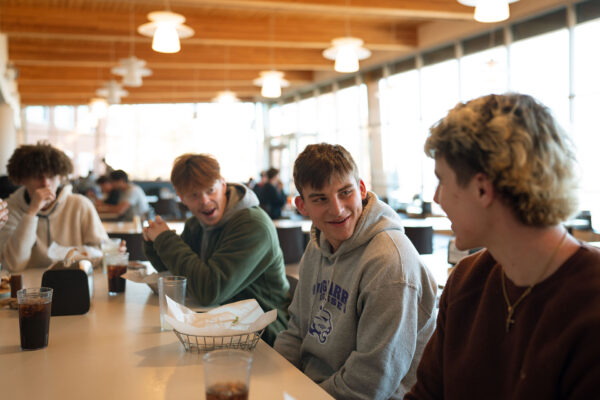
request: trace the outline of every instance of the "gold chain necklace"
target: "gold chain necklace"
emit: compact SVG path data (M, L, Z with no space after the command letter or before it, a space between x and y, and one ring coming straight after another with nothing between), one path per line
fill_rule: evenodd
M507 334L510 330L511 325L515 323L515 320L512 318L516 308L523 300L523 299L529 295L535 285L536 285L546 272L550 266L555 256L558 252L564 242L566 237L567 231L565 231L560 241L553 251L539 278L525 290L517 300L511 305L507 292L505 280L505 274L503 270L502 272L501 279L504 298L507 306L506 330Z

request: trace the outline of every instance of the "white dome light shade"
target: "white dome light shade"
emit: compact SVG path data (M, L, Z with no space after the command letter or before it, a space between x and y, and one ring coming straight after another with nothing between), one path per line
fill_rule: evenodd
M354 72L359 70L359 61L370 57L371 53L370 51L362 46L364 42L361 39L352 37L343 37L341 38L336 38L332 40L332 47L329 48L323 51L323 56L328 59L335 60L335 70L339 72Z
M222 104L231 104L237 102L239 102L239 100L234 92L227 90L223 91L218 92L217 96L213 99L214 102Z
M134 56L118 60L120 65L111 69L112 73L123 77L122 82L124 86L134 87L138 87L142 85L142 77L146 77L152 75L152 71L148 68L144 68L146 61L139 59Z
M519 0L458 0L459 3L468 6L474 6L475 8L474 19L479 22L490 23L503 21L509 18L509 4Z
M270 71L260 71L260 78L255 79L254 82L255 85L262 86L261 93L262 97L273 98L277 98L281 96L281 87L285 87L289 86L289 82L287 80L283 79L284 73L279 71Z
M185 16L168 11L156 11L148 14L148 18L152 21L138 27L138 32L144 36L153 37L152 50L163 53L175 53L180 51L180 44L179 40L193 36L195 30L183 24L185 21Z
M93 117L97 119L102 118L106 115L108 107L108 105L107 101L103 98L93 98L90 100L89 107L90 113L91 113Z
M103 88L97 90L96 93L98 96L106 98L107 104L119 104L121 101L121 97L127 96L128 92L122 89L120 84L114 80L110 80Z

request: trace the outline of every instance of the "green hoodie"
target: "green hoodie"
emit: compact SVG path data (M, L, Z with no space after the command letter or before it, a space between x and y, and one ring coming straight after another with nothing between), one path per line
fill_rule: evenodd
M144 252L154 267L159 271L170 270L174 275L186 276L188 280L188 292L203 306L219 305L252 298L256 299L264 311L278 309L278 319L268 326L262 338L268 343L272 345L277 334L286 328L288 319L287 308L289 304L289 284L286 277L283 257L275 227L266 213L260 208L255 194L245 186L227 183L227 205L221 221L215 226L206 226L194 217L187 220L181 237L171 231L162 232L153 242L147 240L144 244Z

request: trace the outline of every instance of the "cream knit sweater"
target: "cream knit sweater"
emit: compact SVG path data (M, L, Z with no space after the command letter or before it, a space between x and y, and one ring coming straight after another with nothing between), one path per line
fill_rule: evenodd
M84 196L77 194L73 194L71 185L66 185L60 192L55 204L47 210L41 211L35 216L26 215L29 205L25 199L25 187L21 187L7 199L9 214L8 222L0 231L0 260L3 269L15 272L30 268L46 268L53 262L47 255L48 247L54 242L62 246L78 246L83 245L100 246L101 240L108 237L91 201Z

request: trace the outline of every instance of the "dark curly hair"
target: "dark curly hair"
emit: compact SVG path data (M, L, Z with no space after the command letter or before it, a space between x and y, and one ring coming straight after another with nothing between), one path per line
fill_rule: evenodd
M35 145L22 145L15 150L8 162L7 169L10 180L17 184L22 184L23 180L29 178L37 178L45 175L50 176L54 176L58 175L66 177L73 172L73 164L67 155L62 151L45 142L39 142Z

